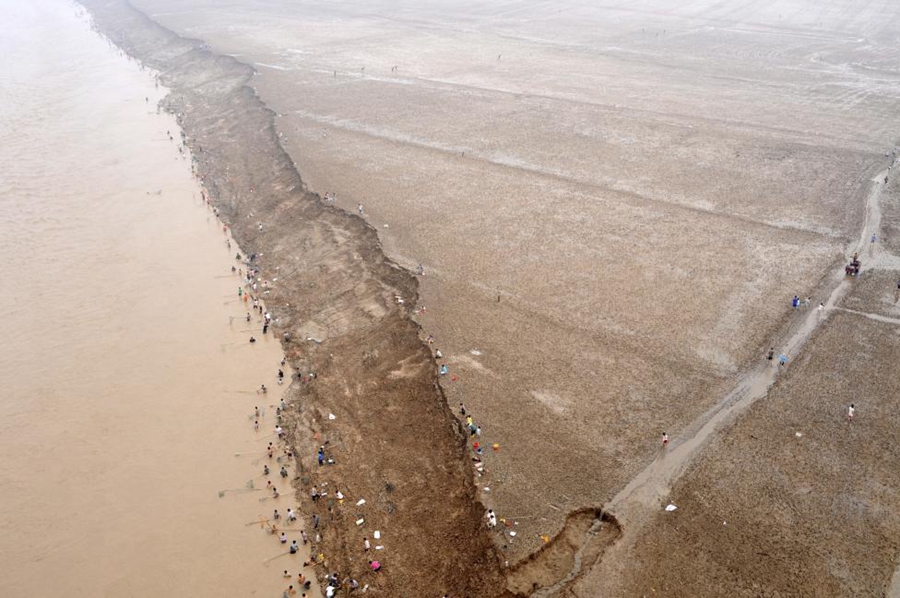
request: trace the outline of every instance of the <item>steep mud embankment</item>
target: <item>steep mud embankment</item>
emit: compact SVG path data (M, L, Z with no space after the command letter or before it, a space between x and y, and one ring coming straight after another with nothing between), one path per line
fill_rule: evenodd
M521 596L540 588L543 595L562 591L619 536L617 524L598 510L588 509L572 513L560 535L505 576L503 561L485 528L483 506L477 501L465 435L447 405L437 380L435 362L409 313L417 298L417 279L385 258L375 230L358 217L332 207L307 190L293 162L283 150L270 112L248 84L253 70L232 58L212 54L201 41L183 38L162 27L123 1L84 0L99 30L114 43L159 73L160 82L171 90L164 107L177 115L198 174L221 217L245 251L257 255L253 262L269 285L261 296L276 322L273 330L282 342L289 361L302 376L289 389L291 406L286 415L287 442L298 456L299 473L293 481L305 513L319 518L312 554L323 557L317 575L335 572L390 595ZM377 575L368 570L367 559L379 559L385 568ZM332 464L319 466L314 454L321 445ZM313 484L325 495L315 504L308 497ZM366 555L362 543L368 536L374 549Z
M392 595L497 596L503 585L500 562L483 524L483 509L476 499L464 438L437 385L434 361L406 310L415 304L417 285L415 278L386 259L374 230L361 219L323 204L318 196L308 192L278 140L271 114L247 84L253 70L233 59L212 54L201 42L184 39L161 27L126 3L86 0L97 27L113 42L160 73L160 82L171 90L166 107L177 114L207 191L244 251L256 254L261 277L272 282L263 299L277 321L274 332L282 338L289 361L302 373L316 377L293 383L288 442L296 449L303 472L294 480L305 512L319 514L321 542L313 548L326 561L317 574L336 571ZM362 544L365 536L385 548L375 553L385 568L379 575L369 572ZM336 463L319 468L312 459L319 443ZM328 494L314 505L307 495L312 483ZM343 502L333 500L338 489L347 497ZM379 529L381 540L371 537Z

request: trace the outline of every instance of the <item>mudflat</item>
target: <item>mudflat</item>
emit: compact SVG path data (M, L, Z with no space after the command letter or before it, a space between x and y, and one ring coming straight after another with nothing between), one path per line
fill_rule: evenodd
M720 596L724 592L736 596L885 596L900 544L900 506L896 489L900 484L900 473L896 468L897 390L893 369L900 343L896 323L879 322L857 314L839 312L810 343L804 356L783 376L763 403L758 403L724 435L711 443L697 462L674 487L669 500L679 508L673 512L658 512L639 540L633 554L642 567L622 570L620 579L611 580L600 575L582 580L581 587L605 594L612 587L621 587L625 595ZM851 402L857 411L852 422L846 418Z
M249 66L229 84L248 85L274 114L254 127L234 123L244 112L202 105L185 89L172 108L184 112L194 141L213 153L223 139L235 145L203 165L239 232L282 277L280 300L294 337L327 340L287 351L323 373L314 385L320 433L339 425L348 463L400 459L389 447L422 459L395 478L431 471L453 471L430 500L418 490L400 527L410 570L428 564L412 545L431 542L436 518L446 523L446 545L471 537L465 551L484 548L476 497L503 518L485 569L474 568L467 591L487 596L498 587L493 558L520 570L568 542L573 548L553 566L511 584L511 591L563 591L605 553L573 542L565 523L594 538L604 523L600 510L659 456L661 433L688 440L767 349L792 336L791 296L811 297L813 305L830 295L833 274L867 228L867 201L895 141L898 6L849 1L834 5L703 1L682 7L658 0L632 6L577 7L524 3L479 8L450 3L334 5L243 0L231 3L137 0L134 5L167 28ZM462 430L433 445L404 443L447 426L461 401L481 429L486 473L473 484ZM421 516L450 488L466 488L453 511L463 520ZM441 409L407 401L380 410L397 434L372 424L377 404L404 395L440 400ZM364 215L369 228L308 200L306 190L336 197L335 206ZM428 338L448 372L438 379L431 357L406 334ZM347 524L340 539L348 556L360 540ZM750 476L736 478L736 492L752 496L757 483ZM391 265L425 269L417 284ZM346 358L324 359L329 338ZM365 492L384 494L376 477L369 477ZM627 550L644 551L643 532ZM227 72L234 64L222 57L213 63ZM254 234L255 220L265 220L265 235ZM320 420L331 408L340 425ZM636 589L623 577L621 594ZM773 401L755 404L768 415Z

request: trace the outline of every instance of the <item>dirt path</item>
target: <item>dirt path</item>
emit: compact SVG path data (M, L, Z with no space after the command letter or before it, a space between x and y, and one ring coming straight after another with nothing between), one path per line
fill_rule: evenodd
M839 311L855 314L866 318L885 323L900 325L900 319L874 314L846 308L835 308Z
M774 361L746 372L731 391L671 442L670 447L636 476L603 509L618 522L621 528L621 535L615 543L607 549L599 563L599 575L607 580L616 578L627 562L628 556L644 526L661 507L672 486L688 468L712 436L725 425L741 415L758 400L764 398L779 374L780 366ZM833 288L825 302L825 313L821 316L815 306L811 306L780 351L789 357L788 368L817 328L827 321L829 312L843 308L837 307L851 288L852 281L846 278L842 269L835 272L828 281L828 287ZM886 169L871 179L872 186L867 198L864 224L857 243L853 250L863 256L863 271L870 269L880 248L869 243L872 234L879 230L881 218L879 199L885 184ZM900 598L900 570L892 586L892 598Z
M900 598L900 564L898 564L898 567L895 571L892 577L890 586L888 592L888 598Z
M672 448L660 456L632 480L607 506L607 511L617 517L626 529L626 537L636 529L635 523L646 518L648 509L658 509L660 500L667 495L671 486L680 476L712 434L723 424L740 415L756 401L765 397L778 374L778 366L766 364L746 373L733 390L709 410L672 443ZM833 289L825 303L825 316L821 317L813 305L809 308L799 327L780 350L789 357L788 367L815 330L826 321L828 312L835 309L850 288L851 281L844 276L843 271L837 271L832 277ZM870 236L880 227L881 212L878 201L884 185L885 170L872 179L872 187L866 201L866 216L859 240L854 250L862 255ZM872 267L864 262L862 270Z

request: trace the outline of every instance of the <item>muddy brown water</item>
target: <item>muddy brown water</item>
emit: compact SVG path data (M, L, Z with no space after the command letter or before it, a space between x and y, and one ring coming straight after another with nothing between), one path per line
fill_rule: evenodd
M215 216L204 207L189 164L166 134L180 138L174 119L154 108L165 91L154 86L153 77L96 34L74 4L52 0L0 5L3 110L0 114L0 238L4 343L0 347L0 574L3 596L114 596L281 595L283 570L300 571L300 554L263 562L286 551L274 537L247 523L293 504L286 483L280 499L260 501L266 492L218 493L253 481L264 488L262 453L274 424L280 344L255 332L262 341L250 346L246 312L237 298L238 280L229 272L234 258ZM256 405L266 411L258 433L249 417ZM263 382L272 389L264 398L254 392Z

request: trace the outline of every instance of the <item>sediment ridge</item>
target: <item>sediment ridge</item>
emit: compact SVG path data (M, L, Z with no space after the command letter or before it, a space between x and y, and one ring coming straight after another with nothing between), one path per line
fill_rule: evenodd
M376 231L361 218L332 207L306 188L294 164L280 145L272 114L247 84L254 70L232 58L215 55L200 41L183 38L164 28L124 1L84 0L97 28L108 39L158 73L160 82L171 90L164 107L176 114L194 158L194 166L221 218L271 283L263 297L290 362L301 375L288 390L287 437L297 456L299 473L294 483L307 516L318 515L320 541L311 548L319 560L317 576L337 572L386 595L498 596L504 592L501 558L485 529L483 508L477 501L465 436L439 388L434 359L409 314L417 299L417 279L384 256ZM318 466L315 455L319 445L334 464ZM367 566L375 553L384 570L374 575ZM324 496L313 504L308 491L315 484ZM364 553L363 538L370 537L373 553Z
M341 579L354 578L385 595L445 595L486 598L558 594L575 582L621 534L617 520L597 506L572 511L558 534L535 553L513 565L485 528L484 507L478 500L465 430L449 408L438 379L435 359L412 315L418 300L417 278L385 256L376 231L362 218L332 206L306 187L294 162L282 148L272 112L249 85L254 69L231 57L214 54L202 41L185 38L163 27L123 0L83 0L100 35L159 73L159 81L171 91L162 106L176 115L193 158L193 166L218 214L269 284L261 294L289 361L299 374L286 393L291 407L284 413L287 442L297 457L298 475L292 480L305 515L318 519L311 551L319 577L338 571ZM379 559L384 570L373 575L367 560ZM324 447L327 465L318 465L317 448ZM313 503L308 493L315 486L323 496ZM362 542L369 537L373 550L367 553Z

